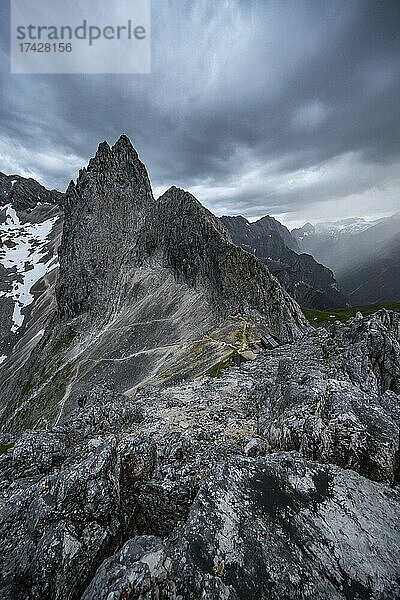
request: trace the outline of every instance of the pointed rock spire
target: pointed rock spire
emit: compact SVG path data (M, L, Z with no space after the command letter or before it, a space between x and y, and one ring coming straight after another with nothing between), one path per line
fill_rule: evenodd
M118 298L118 288L121 283L120 272L129 259L130 251L134 248L139 230L147 212L154 202L150 181L145 167L127 136L123 134L112 148L106 141L100 144L95 156L90 160L87 168L80 171L77 183L68 187L65 204L65 223L59 252L60 258L60 274L57 289L57 301L61 314L75 316L83 312L97 312L104 310L106 306L114 304L114 298Z

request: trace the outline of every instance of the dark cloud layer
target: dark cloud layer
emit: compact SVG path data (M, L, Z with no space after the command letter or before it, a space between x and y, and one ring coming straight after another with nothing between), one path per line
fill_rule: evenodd
M115 140L123 130L129 134L147 166L157 192L173 183L189 189L216 213L244 214L251 217L272 213L290 222L355 215L372 216L398 211L400 179L400 3L396 0L288 1L240 0L153 0L152 74L132 76L26 76L8 74L8 13L2 4L2 51L0 136L0 171L30 173L45 183L62 189L93 153L100 139Z

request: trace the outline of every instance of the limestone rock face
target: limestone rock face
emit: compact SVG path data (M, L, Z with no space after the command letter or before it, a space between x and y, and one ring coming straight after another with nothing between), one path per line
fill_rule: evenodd
M163 543L160 538L139 536L126 543L122 549L103 563L83 596L84 600L106 600L132 590L132 597L148 597L197 599L201 598L246 600L250 598L268 599L295 598L341 599L346 598L395 598L399 588L395 580L400 566L398 557L399 531L394 514L400 498L398 491L380 487L350 471L306 461L294 453L281 453L262 459L236 458L220 466L200 491L190 511L187 522ZM385 535L389 541L384 550L375 543Z
M189 193L173 186L158 200L144 229L145 248L148 256L161 255L165 265L173 269L176 279L204 292L212 308L224 317L235 314L257 315L267 323L272 333L283 341L290 341L296 338L304 328L304 321L296 305L276 280L258 260L234 246L221 223Z
M76 185L72 181L67 190L64 205L65 219L62 239L59 252L60 260L60 275L57 287L57 302L61 316L76 317L85 312L107 320L107 313L117 309L120 297L126 292L127 278L134 264L134 249L146 212L154 201L147 172L128 138L123 135L112 148L105 141L100 145L96 154L85 169L81 170Z
M380 311L368 319L359 315L347 323L333 325L323 343L316 338L316 346L307 345L300 357L288 356L280 360L276 379L260 391L262 408L260 418L261 431L266 435L272 447L277 450L297 450L311 459L332 463L355 470L373 480L394 483L400 481L399 461L400 455L399 441L400 429L398 390L400 375L398 368L400 353L399 315L385 311Z
M344 348L340 367L346 370L352 382L356 383L362 389L369 391L373 389L378 393L390 391L400 394L400 315L391 311L381 310L368 319L363 319L361 314L351 320L344 326L333 326L332 331L332 348L339 347ZM330 343L328 343L326 349L327 354L330 354Z
M343 471L335 467L305 461L299 455L282 453L263 459L235 459L219 467L197 496L184 527L168 540L162 549L153 544L152 551L136 555L136 565L150 566L146 569L152 590L159 589L161 598L201 598L245 600L252 597L262 599L301 598L337 599L348 598L395 598L398 593L397 577L400 565L397 551L400 541L397 520L394 514L400 498L398 492L378 486L350 471ZM100 569L84 597L88 600L96 597L90 590L101 590L102 573ZM158 555L168 570L164 581L151 565L155 563ZM376 539L388 539L384 549L376 544ZM136 589L141 589L139 580Z

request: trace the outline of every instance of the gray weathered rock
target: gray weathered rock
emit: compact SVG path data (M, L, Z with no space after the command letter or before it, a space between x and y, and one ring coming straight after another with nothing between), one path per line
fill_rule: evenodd
M252 598L272 600L314 598L329 600L357 598L396 599L399 593L398 577L400 566L399 552L400 532L397 513L400 500L399 492L371 482L355 473L332 466L305 461L296 453L281 453L262 459L236 458L218 467L207 483L202 487L191 509L186 523L162 544L160 539L138 537L125 544L121 551L103 563L83 596L84 600L115 598L134 598L240 600Z
M298 450L305 456L321 461L334 463L345 468L351 468L372 479L391 483L399 481L400 436L399 397L392 390L398 390L399 382L400 349L397 314L380 311L370 318L357 318L344 325L337 323L325 338L315 338L313 343L307 342L299 354L288 355L281 360L276 379L260 390L261 411L260 430L275 450Z
M398 440L399 397L390 389L379 395L378 371L365 390L349 376L342 354L354 347L362 349L354 354L354 364L366 365L369 345L359 344L365 332L380 318L379 314L358 324L360 335L347 336L355 324L335 325L330 332L320 331L299 342L260 354L257 360L224 370L219 378L207 378L164 388L143 388L131 400L102 385L73 400L76 407L68 419L47 431L33 431L3 438L3 447L10 449L0 456L1 489L0 530L1 572L0 597L53 599L98 598L194 599L290 598L345 599L353 598L396 599L400 593L399 541ZM389 314L382 335L391 335L397 318ZM394 347L387 343L389 357ZM394 482L393 489L383 482Z

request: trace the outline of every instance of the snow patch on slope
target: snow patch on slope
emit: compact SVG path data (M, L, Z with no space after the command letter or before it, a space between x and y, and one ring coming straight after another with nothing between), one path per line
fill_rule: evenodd
M5 222L0 224L0 235L1 239L0 254L0 264L15 274L10 291L0 292L0 296L10 297L14 300L13 323L11 330L14 334L23 324L24 317L21 310L31 304L34 298L31 292L32 287L45 275L59 265L53 256L47 262L43 260L48 252L49 235L58 217L51 218L41 223L35 224L30 223L22 224L15 210L9 204L2 208L5 212Z

